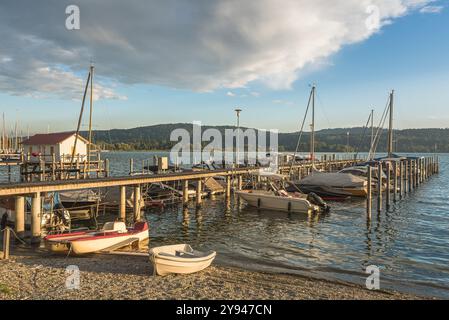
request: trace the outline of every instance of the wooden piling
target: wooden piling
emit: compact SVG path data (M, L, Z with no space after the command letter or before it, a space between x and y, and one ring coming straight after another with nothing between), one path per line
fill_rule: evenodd
M378 213L380 213L382 209L382 170L382 163L379 162L378 167L378 190L377 205L377 209Z
M32 198L31 209L31 237L32 235L31 241L32 243L36 243L40 242L41 230L41 196L39 192L33 194Z
M225 193L226 191L225 195L227 199L230 199L231 193L231 176L227 175L229 176L226 176L226 188Z
M393 201L396 202L397 202L398 198L397 193L398 195L398 163L396 160L393 164Z
M368 166L368 177L367 194L366 211L367 215L367 219L371 219L372 203L372 170L371 166Z
M391 193L390 195L391 189L390 191L391 183L391 165L388 161L386 164L386 167L387 180L386 185L386 210L388 211L390 208L391 203L390 198Z
M126 186L120 186L120 195L119 212L119 216L120 220L125 222L126 220Z
M5 260L8 260L10 255L10 231L9 227L6 227L3 231L3 257L1 257Z
M238 175L238 187L237 185L238 190L242 190L243 184L243 179L242 175Z
M187 206L188 204L189 197L188 190L189 192L188 185L188 180L184 180L183 182L182 195L182 200L183 206Z
M15 201L15 230L16 234L20 237L23 237L25 232L25 200L24 196L16 196Z
M403 176L404 171L403 168L403 161L400 161L399 164L399 199L402 199L404 194L403 195L404 190L403 189L404 185Z
M413 160L409 160L408 162L409 168L409 172L408 179L409 177L408 185L408 189L409 193L413 191Z
M196 192L196 206L199 207L201 206L202 200L202 181L201 179L197 181Z
M140 203L141 199L140 190L140 185L135 185L134 188L134 194L133 198L134 202L133 208L134 218L134 222L140 221L141 219L141 210Z

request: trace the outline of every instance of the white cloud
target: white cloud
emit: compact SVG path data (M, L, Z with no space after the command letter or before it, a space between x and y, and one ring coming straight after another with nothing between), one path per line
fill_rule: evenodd
M235 97L236 96L233 92L229 91L225 94L230 97Z
M340 50L343 46L365 40L385 25L413 10L419 10L434 1L428 0L332 0L267 0L221 0L200 2L193 0L173 0L161 1L135 0L130 3L119 0L77 1L81 16L80 30L68 31L65 27L65 8L72 1L60 0L44 6L36 1L26 2L26 11L21 0L0 2L0 57L14 57L13 61L0 64L0 91L20 94L49 93L55 91L62 96L72 97L79 89L73 87L84 81L79 75L84 74L91 59L95 61L98 74L109 80L125 84L152 84L203 91L210 91L219 88L242 88L255 80L275 89L289 88L293 82L305 72ZM98 87L100 97L122 98L111 89ZM379 28L367 28L367 20L372 21L373 6L379 19Z
M443 9L445 7L441 6L425 6L420 9L420 13L440 13Z

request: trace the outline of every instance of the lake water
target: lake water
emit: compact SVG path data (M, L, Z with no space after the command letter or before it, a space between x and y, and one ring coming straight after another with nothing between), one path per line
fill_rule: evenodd
M299 274L334 280L342 280L364 285L367 275L364 270L371 264L380 267L380 287L449 299L449 188L449 155L440 155L440 173L433 176L416 190L394 205L390 211L377 214L374 204L372 220L367 224L364 200L339 203L330 203L332 207L330 213L319 217L309 217L305 215L259 210L249 207L238 201L225 202L223 196L205 200L201 209L196 209L193 203L186 210L179 207L168 207L164 209L152 209L146 213L146 218L150 223L150 246L187 242L199 249L212 249L218 252L217 263L253 270ZM151 159L155 153L145 152L109 152L102 156L110 159L110 168L115 176L129 173L129 158L133 158L135 171L140 169L142 160Z

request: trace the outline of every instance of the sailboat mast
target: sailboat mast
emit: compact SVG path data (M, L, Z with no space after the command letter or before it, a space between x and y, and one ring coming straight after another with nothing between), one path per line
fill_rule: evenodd
M87 155L88 167L90 167L90 156L92 140L92 123L93 103L93 77L94 67L91 63L90 70L90 83L91 81L90 88L90 105L89 124L89 139L87 151Z
M392 90L390 94L389 116L389 127L388 146L388 157L391 157L393 152L393 104L394 94L394 90Z
M313 85L312 90L312 115L311 134L311 156L312 168L314 167L315 155L315 129L314 131L315 121L315 85Z

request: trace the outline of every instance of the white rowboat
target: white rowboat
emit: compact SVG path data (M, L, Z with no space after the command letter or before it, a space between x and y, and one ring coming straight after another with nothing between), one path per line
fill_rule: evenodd
M161 276L173 273L180 274L187 274L200 271L208 267L214 259L216 255L215 251L202 252L202 251L193 250L189 244L179 244L175 245L170 245L151 248L149 252L150 260L153 263L154 273Z

